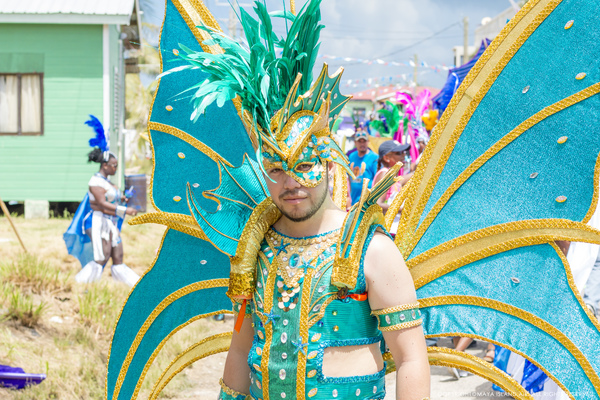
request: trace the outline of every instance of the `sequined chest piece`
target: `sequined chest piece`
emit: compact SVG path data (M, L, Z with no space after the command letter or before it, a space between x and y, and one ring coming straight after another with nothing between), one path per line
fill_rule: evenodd
M285 312L292 310L298 305L300 291L306 275L309 270L314 270L322 264L326 259L334 254L332 246L337 239L337 231L311 240L296 240L282 236L271 230L267 237L267 241L272 249L275 251L275 258L272 263L277 266L276 273L276 287L277 307Z
M338 305L331 309L327 305L343 302L338 298L338 290L330 284L331 272L339 231L302 239L290 238L270 229L265 236L257 264L256 276L257 280L253 304L254 343L248 359L251 371L251 394L254 399L318 399L338 397L341 382L330 382L322 375L322 364L323 350L326 345L335 345L336 339L355 339L346 337L350 329L340 332L340 326L347 322L342 315L351 315L361 321L367 321L370 329L362 330L361 342L365 337L364 333L368 331L367 340L372 343L380 339L375 320L369 313L368 302L364 301L351 311L338 313ZM369 382L363 391L368 387L371 395L384 391L383 384ZM352 308L353 304L346 301L339 306ZM331 322L331 318L340 320L339 324ZM353 398L364 399L354 392ZM380 377L373 377L376 382Z

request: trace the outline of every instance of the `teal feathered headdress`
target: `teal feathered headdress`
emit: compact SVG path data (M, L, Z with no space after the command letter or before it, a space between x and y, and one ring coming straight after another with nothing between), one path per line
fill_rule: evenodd
M188 89L194 92L191 97L194 107L191 119L195 121L203 114L208 106L215 102L220 107L237 97L241 100L242 113L247 114L252 121L250 127L258 142L257 156L259 160L266 158L269 164L282 163L285 171L304 185L313 186L321 181L324 161L332 161L347 167L347 159L331 135L330 130L342 107L350 98L339 93L340 70L330 77L325 66L318 79L313 84L312 73L318 51L321 25L320 0L309 0L297 15L286 10L269 13L264 3L256 1L254 8L257 18L253 17L242 8L238 14L245 36L246 43L242 44L218 31L205 26L197 27L208 33L212 39L202 42L206 46L212 46L222 49L218 54L195 51L180 45L183 52L178 55L189 63L166 71L162 76L184 70L199 69L209 77ZM287 36L281 38L274 32L272 17L285 19ZM298 174L293 172L296 165L308 162L318 166L315 170ZM295 114L300 111L309 112L302 115ZM286 130L287 122L292 123Z

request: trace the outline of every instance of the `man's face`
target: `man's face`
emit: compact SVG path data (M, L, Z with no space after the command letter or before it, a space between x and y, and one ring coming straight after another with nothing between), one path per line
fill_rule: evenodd
M267 174L270 179L265 179L273 202L286 218L294 222L301 222L307 220L317 213L326 199L328 187L328 177L327 173L319 185L313 188L303 186L287 174L280 168L275 167L266 169Z
M368 149L368 142L364 137L356 140L356 148L359 153L366 153Z

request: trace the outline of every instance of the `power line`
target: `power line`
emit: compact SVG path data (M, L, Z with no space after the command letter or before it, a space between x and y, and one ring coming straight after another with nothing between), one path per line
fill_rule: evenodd
M385 41L387 42L392 41L399 42L406 39L414 39L416 38L394 37L370 37L348 36L342 36L320 35L324 39L344 39L342 40L352 39L372 41ZM438 36L442 39L448 39L461 38L464 36L461 34L454 34L450 35ZM420 40L425 40L424 38ZM414 44L409 45L413 46Z
M442 33L455 26L459 26L460 22L456 22L438 31L427 37L412 44L395 51L392 52L381 56L376 58L382 58L397 54L416 46Z

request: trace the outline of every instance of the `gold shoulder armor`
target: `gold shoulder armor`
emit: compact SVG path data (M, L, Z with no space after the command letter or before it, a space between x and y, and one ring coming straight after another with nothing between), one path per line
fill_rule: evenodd
M357 281L359 268L364 246L370 227L377 224L384 225L385 221L381 207L376 202L392 185L398 179L397 175L402 163L398 163L388 171L384 178L371 189L368 189L368 180L364 179L362 193L359 202L354 205L346 216L340 237L338 239L332 273L331 283L337 287L351 290L355 288Z

